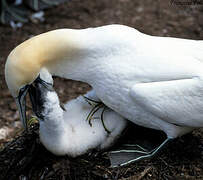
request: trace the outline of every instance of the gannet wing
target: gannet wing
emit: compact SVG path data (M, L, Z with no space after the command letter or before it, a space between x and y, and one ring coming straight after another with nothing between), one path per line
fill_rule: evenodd
M197 59L190 58L190 63L187 63L187 69L183 64L182 68L174 63L173 64L174 69L170 67L171 63L169 60L169 64L167 71L167 64L160 61L159 65L159 69L154 68L154 73L144 74L145 78L141 77L142 82L137 82L137 78L135 83L130 90L130 95L135 103L143 108L147 111L167 122L182 126L199 127L203 126L203 80L201 77L201 73L198 68L202 68L202 63L197 63ZM145 83L143 79L147 79ZM166 71L161 70L163 65L163 69ZM172 71L175 69L174 74Z

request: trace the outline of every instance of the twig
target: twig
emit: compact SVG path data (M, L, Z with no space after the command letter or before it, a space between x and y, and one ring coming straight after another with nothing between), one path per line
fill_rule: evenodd
M151 171L153 167L151 166L149 167L144 169L143 173L142 171L141 173L137 180L141 180L144 176L145 178L145 175Z

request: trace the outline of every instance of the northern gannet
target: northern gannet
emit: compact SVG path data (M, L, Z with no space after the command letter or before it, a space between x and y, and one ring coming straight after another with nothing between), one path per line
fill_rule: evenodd
M26 129L25 102L25 96L30 86L42 70L44 75L40 76L43 81L43 76L52 75L85 82L92 86L98 98L107 106L125 118L136 124L149 128L160 130L165 132L168 138L162 144L147 155L142 156L137 159L140 159L152 156L171 140L193 130L203 126L203 85L202 81L203 73L203 41L181 39L177 38L163 37L157 37L144 34L131 27L120 25L109 25L105 26L78 30L70 29L61 29L48 32L34 37L24 42L15 48L8 56L5 68L5 76L8 87L12 95L16 100L20 113L21 119Z
M99 101L95 95L93 90L89 92L84 96L80 96L76 99L73 99L64 105L65 111L61 108L58 97L55 91L49 86L45 84L40 82L41 80L37 79L31 86L29 90L34 111L39 121L40 126L39 127L40 140L45 147L55 155L66 155L74 157L84 154L94 149L101 150L106 149L111 146L122 133L126 126L127 122L125 119L115 112L105 106L105 111L101 108L93 114L94 118L91 122L91 127L87 119L88 115L96 104L86 99L87 98L93 100L97 102ZM101 116L103 116L103 122L102 124Z

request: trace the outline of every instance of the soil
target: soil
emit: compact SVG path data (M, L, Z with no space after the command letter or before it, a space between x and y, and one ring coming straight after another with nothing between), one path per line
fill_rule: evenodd
M59 28L81 28L94 27L109 24L124 24L135 28L145 33L160 36L169 36L199 40L203 38L203 5L199 4L188 4L184 6L177 0L167 0L163 1L159 0L94 0L96 1L88 0L84 1L80 0L73 0L50 9L45 10L45 21L42 23L36 22L24 24L22 28L15 30L8 26L0 26L0 100L0 148L4 150L0 150L0 179L101 179L124 179L128 180L135 179L148 179L152 180L163 179L203 179L203 134L202 130L196 130L189 134L175 140L158 156L150 160L146 160L129 165L125 167L115 168L110 168L109 160L106 153L94 153L74 159L66 157L57 157L47 152L39 142L36 124L28 134L21 132L22 128L20 123L16 105L7 88L4 77L4 67L6 58L11 50L20 43L29 38L40 33ZM84 83L63 79L55 78L55 86L62 103L88 91L91 87ZM28 117L32 116L30 105L28 103Z

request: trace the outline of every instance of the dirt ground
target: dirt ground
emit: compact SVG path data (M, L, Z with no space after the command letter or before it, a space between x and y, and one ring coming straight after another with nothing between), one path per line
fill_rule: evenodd
M17 136L21 126L15 103L6 86L4 76L4 66L6 58L11 50L20 43L34 35L51 30L59 28L81 28L94 27L109 24L123 24L131 26L145 33L161 36L169 36L192 39L203 39L203 5L197 4L182 6L178 0L93 0L73 0L66 3L45 11L45 21L42 23L30 23L26 24L20 29L14 30L7 26L0 25L0 148ZM37 142L38 151L34 150L35 163L30 163L19 172L14 178L19 179L18 177L23 175L32 179L124 179L128 180L135 179L148 179L152 180L163 179L203 179L203 130L195 130L194 132L176 140L163 152L156 158L139 162L120 168L110 168L108 159L105 153L70 160L66 157L60 158L54 156L49 153ZM55 78L55 86L62 102L64 102L86 92L90 87L86 84L63 79ZM28 104L28 115L31 116L31 108ZM5 164L0 161L0 166ZM34 136L28 135L32 139ZM25 144L25 141L21 139ZM0 170L4 169L0 167Z

